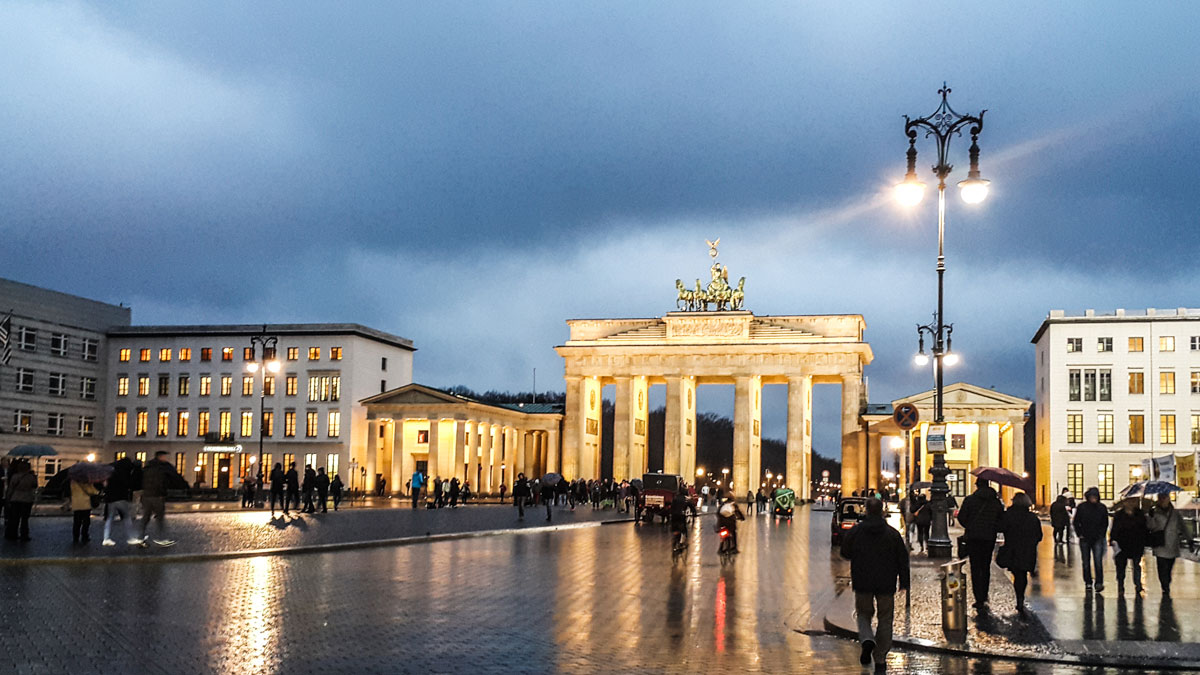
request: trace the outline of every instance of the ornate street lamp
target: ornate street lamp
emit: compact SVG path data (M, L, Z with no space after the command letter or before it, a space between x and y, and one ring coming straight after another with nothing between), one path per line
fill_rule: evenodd
M937 267L938 287L937 310L930 324L918 325L919 351L915 360L918 365L927 365L930 359L925 353L924 345L926 334L931 338L935 383L935 424L944 424L943 399L943 367L955 365L959 357L951 351L952 326L944 321L944 276L945 268L944 243L946 179L954 168L947 160L950 138L962 135L963 129L967 129L972 141L969 151L970 167L967 178L958 184L964 201L971 204L981 203L988 194L988 181L981 178L978 165L979 151L977 140L982 127L985 110L976 115L960 115L949 106L947 97L951 90L945 83L939 92L942 98L940 106L929 116L913 119L905 115L905 134L909 141L907 156L907 171L904 181L896 186L896 196L904 205L915 206L923 197L925 184L919 180L916 171L916 140L923 129L925 138L932 136L936 139L937 163L931 168L938 181L938 250ZM949 557L952 553L947 521L948 469L945 463L944 452L934 454L932 490L933 522L927 549L929 557Z
M251 336L251 348L256 356L255 360L247 365L247 371L251 373L261 372L260 382L259 451L258 463L259 475L263 483L269 477L268 468L263 464L264 452L264 439L267 429L265 414L266 379L269 371L273 375L280 370L280 363L276 358L277 337L266 335L267 326L263 325L263 335Z

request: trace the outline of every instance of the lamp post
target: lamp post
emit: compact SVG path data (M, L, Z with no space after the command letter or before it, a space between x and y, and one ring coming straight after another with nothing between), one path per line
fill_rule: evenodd
M950 138L962 135L963 129L967 129L972 141L969 151L970 166L967 179L959 183L963 201L972 204L981 203L987 197L988 181L981 178L978 166L979 150L977 139L982 127L985 110L976 115L960 115L949 106L947 98L952 89L945 85L939 90L942 100L938 108L928 116L913 119L905 115L905 134L909 141L907 153L907 171L904 181L896 186L896 196L905 205L914 206L922 200L925 185L916 174L916 141L922 129L926 138L932 136L936 139L937 163L931 168L938 181L938 255L936 268L938 281L937 310L931 323L917 326L919 350L916 360L917 365L925 365L930 361L924 350L924 343L927 333L931 340L935 385L935 424L944 424L943 399L943 372L945 366L955 364L959 358L951 350L952 325L944 321L944 277L945 267L944 244L946 179L954 168L947 160ZM932 492L933 521L927 550L930 557L949 557L952 552L947 523L948 469L945 464L943 447L942 452L934 454L932 473Z
M266 389L265 384L268 371L273 375L280 370L280 363L275 357L276 353L277 337L266 334L267 325L263 325L263 334L256 336L251 336L251 347L256 357L254 361L247 365L247 371L252 373L261 372L260 382L259 449L258 465L260 476L266 479L267 467L263 464L264 450L264 438L267 428L265 417L265 401Z

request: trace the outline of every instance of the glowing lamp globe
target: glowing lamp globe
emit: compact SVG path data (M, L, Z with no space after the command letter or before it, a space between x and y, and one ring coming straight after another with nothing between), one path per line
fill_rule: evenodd
M978 178L969 178L958 183L963 201L969 204L978 204L985 200L988 195L989 189L989 181Z
M915 206L921 202L923 198L925 188L925 184L912 176L895 186L895 196L898 202L905 206Z

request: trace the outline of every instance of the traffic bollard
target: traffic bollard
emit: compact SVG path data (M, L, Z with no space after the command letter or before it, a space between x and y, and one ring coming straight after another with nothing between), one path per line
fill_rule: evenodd
M966 587L963 568L968 561L964 559L959 559L941 565L941 594L942 624L944 635L948 640L956 642L964 642L967 634Z

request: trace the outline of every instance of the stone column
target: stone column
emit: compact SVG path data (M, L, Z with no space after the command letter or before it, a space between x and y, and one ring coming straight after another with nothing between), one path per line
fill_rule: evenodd
M440 421L436 416L431 416L429 422L428 445L428 454L429 476L431 479L439 476L444 477L441 471L440 456L441 454L439 433Z
M680 394L683 400L682 417L680 428L680 473L688 483L695 482L696 462L696 437L697 433L696 418L696 377L688 376L680 379Z
M566 399L564 409L564 428L562 454L562 468L564 472L577 476L579 469L579 462L583 445L583 435L587 413L587 401L583 391L582 382L583 378L575 376L566 376L565 381Z
M378 458L376 472L380 474L387 482L388 492L392 492L396 485L393 481L394 469L396 464L399 460L395 458L395 440L393 434L388 432L392 429L384 425L384 436L381 440L380 445L380 453Z
M577 469L581 477L590 478L600 478L601 452L601 382L597 377L582 378L580 385L583 415L580 438Z
M1002 464L998 461L998 457L993 457L990 442L989 433L990 423L986 422L981 422L976 424L977 428L977 448L976 467L985 466L999 467Z
M458 478L460 483L465 479L467 443L467 422L464 420L455 420L455 445L453 453L453 459L454 463L452 476Z
M563 450L560 443L558 427L553 427L546 432L547 458L547 471L560 473L567 479L573 480L576 476L566 474L565 470L562 466L561 459Z
M788 377L788 400L785 483L794 490L798 499L811 499L811 400L812 380L811 376Z
M867 486L873 489L882 489L881 469L882 465L881 442L881 434L877 431L873 432L867 431L866 455L864 464L866 468L864 473Z
M364 465L367 474L365 488L368 492L373 492L376 487L375 473L378 460L380 440L380 436L379 432L381 421L374 418L369 418L368 423L368 449ZM264 467L265 471L264 475L269 476L269 468ZM354 475L353 480L357 481L359 477Z
M748 491L756 491L761 481L761 376L738 376L735 380L735 402L732 481L734 499L743 499Z
M399 467L399 475L394 475L393 484L395 493L403 492L408 495L411 487L404 489L405 482L410 481L415 469L415 458L407 444L405 424L403 418L398 417L393 420L392 427L392 463L394 467Z
M842 490L845 495L864 487L865 477L861 472L859 447L861 426L860 419L860 395L862 384L860 374L855 373L842 376Z
M467 429L467 458L466 481L470 482L472 491L478 493L481 489L482 481L479 470L479 424L474 421L469 421Z
M615 378L615 408L613 428L613 479L618 482L630 478L629 472L630 468L629 463L634 420L634 408L632 378L625 376L619 376Z
M483 464L483 491L490 494L495 492L497 488L497 463L494 456L493 445L493 439L494 427L488 422L479 422L479 428L482 460Z
M1011 470L1019 474L1026 472L1025 462L1024 441L1024 418L1019 418L1011 422L1012 426L1011 435L1012 435L1011 450ZM1033 494L1031 497L1037 498Z
M664 429L664 461L663 466L665 474L681 474L683 410L684 406L681 378L677 376L668 376L666 380L666 399ZM695 478L684 475L684 481L691 482Z

